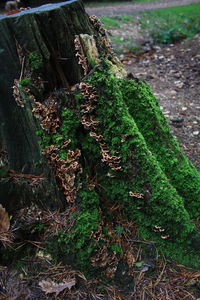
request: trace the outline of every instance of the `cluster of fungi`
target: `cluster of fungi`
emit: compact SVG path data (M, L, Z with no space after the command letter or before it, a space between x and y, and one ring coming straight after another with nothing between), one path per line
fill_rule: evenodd
M89 17L90 21L98 33L101 41L102 45L104 45L106 52L111 54L111 56L115 57L116 55L113 51L111 44L108 39L107 34L105 29L102 25L101 21L95 16L91 16Z
M67 156L65 160L60 158L58 153L60 149L63 149L67 148L71 141L70 140L66 140L60 148L53 145L52 145L45 149L43 151L47 158L53 171L60 186L64 192L65 197L68 203L73 203L76 198L76 194L79 187L75 187L75 180L76 176L82 172L82 169L79 163L79 158L81 155L81 151L78 149L74 150L76 151L69 150L66 152Z
M98 126L99 126L99 121L95 120L95 116L92 114L95 109L95 104L97 101L96 95L97 97L96 91L94 87L88 83L84 82L81 82L79 86L81 94L83 95L85 102L81 107L82 109L81 111L83 115L82 116L81 122L88 131L89 129L89 135L95 139L99 144L101 150L102 158L102 162L104 162L114 171L121 170L120 161L120 157L115 155L111 155L102 135L97 133L96 131Z
M76 35L74 40L75 50L76 50L76 54L75 54L78 59L78 65L79 63L82 67L84 72L84 76L87 75L88 71L88 67L86 55L85 57L84 52L81 44L80 39L78 35Z
M14 84L12 88L13 88L13 96L17 105L21 107L24 107L24 103L22 98L20 94L19 87L19 82L16 78L14 81Z
M79 160L81 153L79 149L74 150L67 150L67 148L71 141L66 139L61 146L50 145L50 146L43 150L43 154L47 157L49 165L53 171L61 189L68 203L73 203L76 197L76 193L79 187L75 187L75 178L77 174L82 172L82 168L80 167ZM49 134L56 134L60 127L61 123L56 102L50 97L45 105L35 99L35 97L31 94L29 89L25 87L25 92L34 103L34 107L32 111L37 119L39 119L41 127ZM61 159L59 156L59 150L63 149L61 150L66 149L66 157L66 159Z
M56 104L52 103L52 104L45 105L39 102L36 102L35 100L35 107L32 111L34 114L36 118L40 119L40 123L42 128L49 133L56 133L58 128L60 127L60 120L59 118L57 109Z

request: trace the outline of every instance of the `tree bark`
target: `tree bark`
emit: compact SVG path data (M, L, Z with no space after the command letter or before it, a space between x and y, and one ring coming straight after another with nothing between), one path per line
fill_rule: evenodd
M71 213L67 220L73 219L73 226L49 239L47 250L58 259L68 256L69 260L83 269L91 269L97 267L108 268L111 260L110 252L115 254L115 263L122 259L125 250L119 243L115 230L120 222L117 214L122 214L127 221L135 222L142 238L149 239L157 242L166 254L186 263L193 257L193 264L199 264L198 256L194 249L199 247L199 234L192 219L199 217L200 188L200 175L187 159L172 136L156 100L146 84L133 78L127 78L125 70L112 51L104 29L95 17L88 17L80 0L44 6L0 19L0 63L1 67L0 76L0 102L1 128L0 141L8 155L8 161L3 166L0 184L1 202L10 213L34 203L50 208L67 208ZM99 253L104 253L105 262Z
M0 105L2 140L3 139L8 154L9 168L18 172L29 173L34 175L38 175L42 173L49 174L45 164L41 164L42 157L37 135L38 124L32 114L33 103L25 98L26 105L17 103L13 96L13 88L15 80L20 80L29 76L32 71L34 74L34 80L38 81L40 77L43 82L40 88L39 97L45 99L46 95L52 90L61 88L66 88L79 81L81 77L81 72L77 64L73 46L74 34L82 33L82 27L85 33L91 33L91 26L84 12L82 4L75 1L71 1L66 4L47 5L9 16L1 17L0 22L0 29L2 33L0 40L1 49L0 58L1 72L0 77L1 83L0 94L1 98ZM9 199L16 198L16 185L12 188L7 189L7 183L3 182L1 186L1 192L3 204L7 203L8 209L15 208ZM52 195L51 197L48 192L48 205L58 207L61 205L59 200L60 196L51 174L47 176L53 179L48 182ZM28 58L33 53L32 65L27 68ZM17 192L17 198L28 198L20 195L22 191ZM31 197L31 192L27 194L36 201L37 196ZM42 65L41 69L37 63ZM36 56L34 62L34 53Z

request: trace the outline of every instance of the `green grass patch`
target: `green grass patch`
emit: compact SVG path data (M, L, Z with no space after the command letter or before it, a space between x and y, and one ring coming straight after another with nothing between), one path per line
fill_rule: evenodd
M119 25L119 20L115 17L108 17L104 16L99 19L102 21L102 22L105 28L109 29L110 28L118 27Z
M122 16L118 16L110 17L104 16L99 18L103 24L105 28L109 29L112 28L116 28L123 24L126 24L131 23L135 20L135 16L129 16L126 15Z
M164 9L149 11L142 14L140 18L140 22L142 26L142 29L147 30L155 43L165 44L174 42L179 41L186 38L192 38L196 34L200 32L200 4L195 4L197 5L184 6Z
M144 39L152 40L154 44L167 44L174 43L187 38L193 38L196 34L200 33L200 4L191 5L171 8L148 11L127 16L103 17L100 18L104 26L111 34L110 38L112 42L115 52L119 54L127 51L131 51L134 53L140 53L142 49L141 45L136 43L138 42L133 39L132 29L133 31L135 27L136 33L139 29L140 35L140 40L143 36ZM126 36L122 35L122 31L124 32L125 29L127 32ZM112 30L117 29L117 33L112 34ZM137 26L139 22L140 26Z

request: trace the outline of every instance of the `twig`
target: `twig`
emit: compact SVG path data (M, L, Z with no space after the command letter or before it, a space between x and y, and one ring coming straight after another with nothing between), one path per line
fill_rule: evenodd
M20 76L19 81L21 81L24 73L25 57L24 55L22 59L22 64Z

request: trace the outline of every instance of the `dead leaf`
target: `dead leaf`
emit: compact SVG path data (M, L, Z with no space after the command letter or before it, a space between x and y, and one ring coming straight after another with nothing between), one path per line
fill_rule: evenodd
M69 280L65 280L61 283L59 283L59 284L50 279L46 279L48 280L43 280L39 282L39 286L41 287L42 291L43 291L47 294L54 293L56 293L56 296L61 292L67 288L70 290L72 286L74 286L76 283L74 279Z
M8 214L1 204L0 205L0 233L5 232L7 232L9 230L10 226L10 219Z
M135 265L136 260L132 252L131 251L127 251L126 256L126 260L129 267L129 268L133 267L134 263Z

